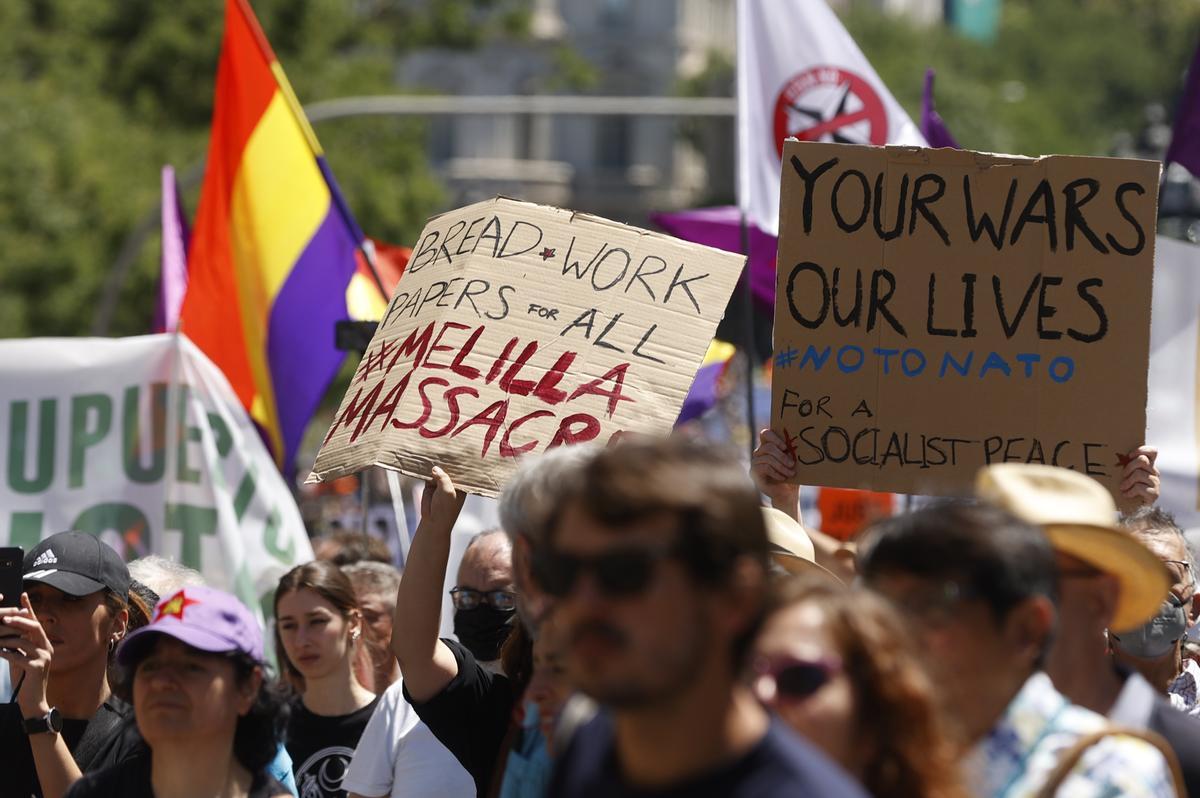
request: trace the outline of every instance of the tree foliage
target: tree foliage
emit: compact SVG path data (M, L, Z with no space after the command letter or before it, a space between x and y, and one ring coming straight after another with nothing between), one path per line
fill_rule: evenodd
M129 232L158 206L160 166L170 163L196 179L184 197L190 215L195 213L201 164L206 152L224 9L223 0L10 0L0 8L0 145L7 156L0 161L0 337L87 334L102 286ZM395 58L406 50L422 46L473 47L491 37L522 35L525 0L250 0L270 41L302 104L342 96L396 92ZM443 197L424 157L426 130L418 120L379 117L327 121L315 128L348 201L366 231L384 240L409 241ZM111 334L145 333L151 318L159 248L156 234L142 249L125 284Z
M84 334L89 330L102 286L129 232L157 206L160 165L172 162L182 174L198 168L206 149L223 15L223 0L6 0L0 11L0 143L6 155L0 162L0 336ZM902 104L916 117L925 66L938 68L938 108L963 146L1000 152L1106 154L1117 131L1137 131L1149 102L1174 109L1188 60L1200 37L1200 8L1194 0L1005 0L999 34L992 44L975 43L941 27L923 28L858 4L845 18L848 28ZM427 46L472 48L499 37L519 37L529 24L529 0L251 0L266 32L302 103L342 96L396 92L396 58L406 50ZM385 240L410 241L444 197L425 157L426 131L420 120L378 117L327 121L315 127L348 200L365 231ZM112 334L144 333L151 314L159 251L156 235L142 249L121 294ZM714 67L683 91L702 94L732 92L732 64L714 62ZM564 82L585 85L593 77L569 50L559 54ZM184 193L190 214L196 210L197 185Z

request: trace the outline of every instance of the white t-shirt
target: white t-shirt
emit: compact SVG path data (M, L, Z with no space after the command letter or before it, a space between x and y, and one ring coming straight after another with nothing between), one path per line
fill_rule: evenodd
M346 791L370 798L476 798L475 780L437 739L404 698L401 679L384 692L374 713L361 737L342 786Z

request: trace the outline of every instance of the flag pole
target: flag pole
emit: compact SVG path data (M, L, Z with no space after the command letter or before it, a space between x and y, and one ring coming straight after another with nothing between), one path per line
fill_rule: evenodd
M749 447L751 461L756 447L756 427L754 405L754 353L755 348L753 316L754 310L750 279L750 238L746 214L743 208L740 212L740 252L746 257L741 278L743 301L744 328L745 344L743 351L746 359L746 417L749 433Z

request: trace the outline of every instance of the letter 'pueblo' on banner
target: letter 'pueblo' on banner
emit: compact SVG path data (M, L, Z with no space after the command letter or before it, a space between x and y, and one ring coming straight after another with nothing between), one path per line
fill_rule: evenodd
M617 433L669 434L743 267L746 258L581 213L498 197L432 218L422 232L397 290L354 376L316 460L309 482L327 481L376 464L425 479L435 464L444 467L462 490L494 497L516 468L517 458L558 446L593 441L604 444Z
M798 461L797 481L806 484L925 494L965 493L982 465L1001 462L1046 463L1079 470L1117 492L1126 454L1144 442L1156 207L1161 164L1129 159L1052 156L1034 159L941 149L854 146L788 140L783 155L771 422Z

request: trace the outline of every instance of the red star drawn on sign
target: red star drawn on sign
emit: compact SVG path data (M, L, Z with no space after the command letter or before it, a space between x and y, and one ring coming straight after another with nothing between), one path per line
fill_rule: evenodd
M544 261L554 257L556 250L553 248L545 247L540 254L540 255Z
M166 617L175 617L182 621L186 607L201 603L186 596L184 590L180 590L166 602L161 605L154 619L154 623Z
M1136 454L1132 455L1126 455L1118 453L1117 456L1117 465L1123 468L1127 466L1136 458Z
M785 428L784 433L785 449L791 457L793 463L798 462L798 459L795 444L798 439L798 435L793 437Z

